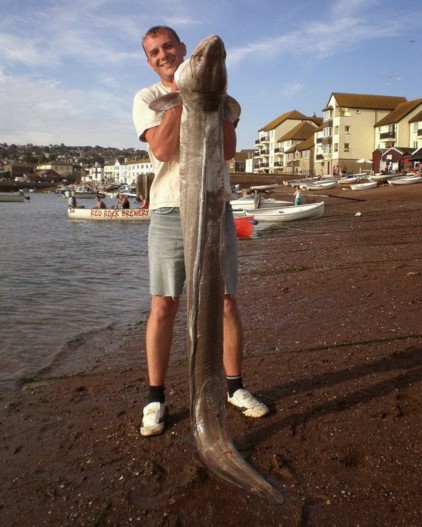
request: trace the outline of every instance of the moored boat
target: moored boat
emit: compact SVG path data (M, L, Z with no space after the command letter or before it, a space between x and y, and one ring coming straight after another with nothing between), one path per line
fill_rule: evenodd
M350 185L350 188L355 191L360 190L365 190L375 188L377 187L378 183L377 181L367 181L369 182L364 182Z
M324 190L337 187L337 181L335 180L328 180L326 181L315 181L311 183L308 183L300 185L302 189L309 190Z
M259 196L246 196L230 201L230 203L232 206L233 210L245 210L249 211L258 209L277 208L293 205L293 202L278 200L270 198L263 198Z
M268 190L272 190L278 188L278 184L276 183L272 184L260 185L254 185L250 187L250 190L263 191Z
M98 191L88 186L79 186L74 189L76 199L94 199L98 194L101 198L105 198L106 194ZM68 189L65 193L66 198L70 196L69 191Z
M291 206L275 209L256 210L253 215L255 220L259 223L264 222L270 222L274 223L299 220L301 219L316 218L322 216L324 209L324 202L320 202L316 203L302 205ZM240 213L235 213L235 217L240 217Z
M23 202L26 200L24 199L30 200L29 196L25 196L23 192L0 192L0 202Z
M74 220L83 220L106 221L119 221L130 222L149 221L149 209L107 209L85 208L70 208L68 210L68 218Z
M417 174L409 174L411 175L399 176L395 177L388 180L388 184L393 186L398 185L406 185L418 183L422 182L422 176Z

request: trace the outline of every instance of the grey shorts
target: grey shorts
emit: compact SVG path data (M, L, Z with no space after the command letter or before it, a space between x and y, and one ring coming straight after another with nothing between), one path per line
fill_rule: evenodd
M182 294L186 276L184 258L181 221L179 208L159 208L151 211L148 241L148 247L150 282L150 295L177 297ZM238 271L237 236L231 208L227 208L225 215L224 248L224 266L225 294L236 295L237 291Z

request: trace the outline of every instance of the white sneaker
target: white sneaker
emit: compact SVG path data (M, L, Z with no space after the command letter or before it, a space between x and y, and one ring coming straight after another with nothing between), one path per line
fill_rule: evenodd
M263 403L259 401L246 389L242 388L237 390L232 397L228 396L228 402L239 408L245 416L250 417L258 418L267 415L269 411L268 407Z
M162 433L164 429L165 423L165 411L166 409L165 404L157 402L153 402L145 406L143 410L143 416L142 425L140 431L142 436L147 436L158 435Z

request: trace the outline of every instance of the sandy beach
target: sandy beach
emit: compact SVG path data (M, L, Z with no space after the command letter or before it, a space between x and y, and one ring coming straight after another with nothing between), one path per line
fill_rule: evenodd
M247 419L233 408L227 408L228 425L236 447L246 459L282 489L287 499L283 505L274 505L210 474L198 457L190 427L184 311L178 317L172 363L167 381L168 427L161 437L141 438L139 430L147 383L144 356L144 332L147 313L141 313L137 324L81 338L73 348L81 360L68 362L65 354L35 381L24 384L18 394L2 406L0 452L0 526L5 527L56 526L231 527L420 527L422 520L422 184L357 191L339 189L304 193L304 202L326 201L322 218L284 224L240 242L240 305L245 331L244 382L270 406L270 415L260 420ZM277 199L292 199L293 190L279 186Z

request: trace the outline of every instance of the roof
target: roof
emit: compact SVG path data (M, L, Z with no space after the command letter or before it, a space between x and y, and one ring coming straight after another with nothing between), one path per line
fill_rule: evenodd
M278 141L279 142L290 140L301 140L308 139L309 135L313 135L318 127L308 122L299 123L280 138Z
M299 151L310 150L314 145L315 144L314 139L314 135L312 134L306 139L297 145L297 150Z
M340 107L364 109L383 110L394 110L401 102L405 102L407 100L405 97L393 96L376 95L356 94L332 92L330 100L333 96ZM328 109L333 107L327 106L324 110Z
M300 112L296 110L292 110L281 115L263 127L258 131L268 131L273 129L277 127L284 122L288 120L299 120L301 121L310 119Z
M412 111L416 109L422 105L422 98L411 101L401 102L395 109L375 124L375 126L380 126L397 123L405 117Z
M409 123L417 122L422 121L422 111L421 111L417 113L413 118L409 119Z

